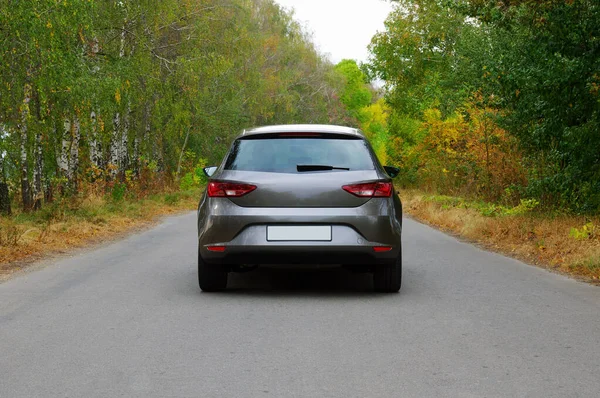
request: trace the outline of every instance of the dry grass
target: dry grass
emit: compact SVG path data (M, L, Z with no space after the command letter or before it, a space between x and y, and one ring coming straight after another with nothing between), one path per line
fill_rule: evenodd
M476 208L470 206L452 205L444 204L420 192L408 190L402 192L401 196L403 201L405 212L418 220L482 245L488 248L520 259L526 262L595 283L600 282L600 218L587 218L582 216L543 214L532 212L514 215L486 216Z
M177 192L150 196L141 200L124 200L115 202L105 197L93 196L83 199L49 205L37 212L16 214L10 217L0 217L0 280L45 255L68 252L69 250L104 241L152 224L158 217L196 208L200 194L198 189L186 192Z

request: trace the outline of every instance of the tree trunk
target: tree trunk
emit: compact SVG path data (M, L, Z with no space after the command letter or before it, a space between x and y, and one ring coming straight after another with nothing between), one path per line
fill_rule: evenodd
M29 178L28 151L27 152L28 137L29 105L31 98L31 86L27 83L24 88L24 98L21 110L21 122L19 127L20 135L21 180L21 188L23 211L30 211L33 207L33 203Z
M129 164L128 143L128 138L130 126L130 115L131 111L129 105L124 117L120 140L119 149L119 159L120 171L124 173L128 168Z
M121 33L120 42L120 46L119 57L122 58L125 56L125 52L126 32L126 24L124 24Z
M113 131L111 139L110 147L109 160L109 174L112 180L116 177L119 170L119 165L120 155L119 151L120 141L121 141L119 135L121 129L120 126L120 114L116 113L113 119Z
M7 215L5 216L11 215L11 206L9 194L8 185L4 182L0 182L0 214Z
M133 156L132 163L134 174L139 177L139 163L140 156L139 152L140 148L140 135L136 129L135 136L133 146Z
M42 134L38 132L36 135L35 158L34 176L33 197L34 202L33 207L36 211L42 208L43 191L42 186L43 164L42 139Z
M52 203L54 198L54 193L52 183L51 185L50 183L46 185L44 195L45 203Z
M63 124L62 142L60 150L60 154L58 160L58 164L61 176L62 177L70 181L71 177L69 174L69 153L71 134L71 124L70 120L65 118Z
M101 156L102 152L98 135L97 116L93 110L90 115L91 123L91 129L90 152L90 161L93 166L98 169L102 168Z
M176 174L176 178L179 179L179 175L181 170L181 166L183 158L189 137L191 128L188 128L184 141L180 154L179 160L178 162Z
M148 119L146 123L146 138L148 145L149 160L155 161L160 170L161 159L160 138L155 135L152 131L150 122L151 114L150 108L148 108Z
M79 144L81 137L80 123L77 116L74 116L73 122L72 133L72 138L70 150L69 169L69 184L71 188L74 192L77 192L78 188L79 157Z

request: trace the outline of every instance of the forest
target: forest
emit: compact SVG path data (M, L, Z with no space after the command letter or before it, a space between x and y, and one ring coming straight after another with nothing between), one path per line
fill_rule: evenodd
M403 167L402 184L444 194L481 199L505 205L519 205L584 214L597 214L600 210L600 5L597 0L399 0L386 22L386 29L375 36L370 47L372 59L362 70L370 79L378 78L386 82L386 104L389 110L387 155Z
M0 197L9 195L12 206L28 213L60 198L74 198L97 195L140 197L172 185L190 188L202 178L201 170L207 163L220 161L232 137L248 126L293 122L351 124L353 120L339 98L345 79L327 59L317 52L311 38L292 16L271 0L95 0L0 0L0 185Z
M68 0L0 1L0 198L8 196L13 207L28 212L60 198L97 195L141 197L169 186L188 188L201 182L203 165L220 161L232 137L245 127L278 123L326 123L359 126L367 133L382 163L396 164L402 168L399 184L441 194L480 199L501 205L593 214L600 213L600 5L595 0L397 0L383 30L373 37L368 63L345 60L335 65L316 50L313 40L292 15L272 0ZM381 90L374 89L374 81L384 84Z

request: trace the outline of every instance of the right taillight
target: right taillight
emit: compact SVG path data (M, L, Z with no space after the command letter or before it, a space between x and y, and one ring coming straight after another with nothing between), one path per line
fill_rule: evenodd
M238 183L222 181L210 181L207 187L207 192L209 197L241 197L253 191L257 188L255 185Z
M391 182L371 182L367 183L364 183L348 185L341 187L346 191L358 197L391 197L393 191L393 187Z

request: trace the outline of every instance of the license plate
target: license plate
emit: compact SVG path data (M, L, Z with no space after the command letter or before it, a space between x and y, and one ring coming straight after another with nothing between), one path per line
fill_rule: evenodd
M332 241L332 231L331 226L267 226L267 241Z

